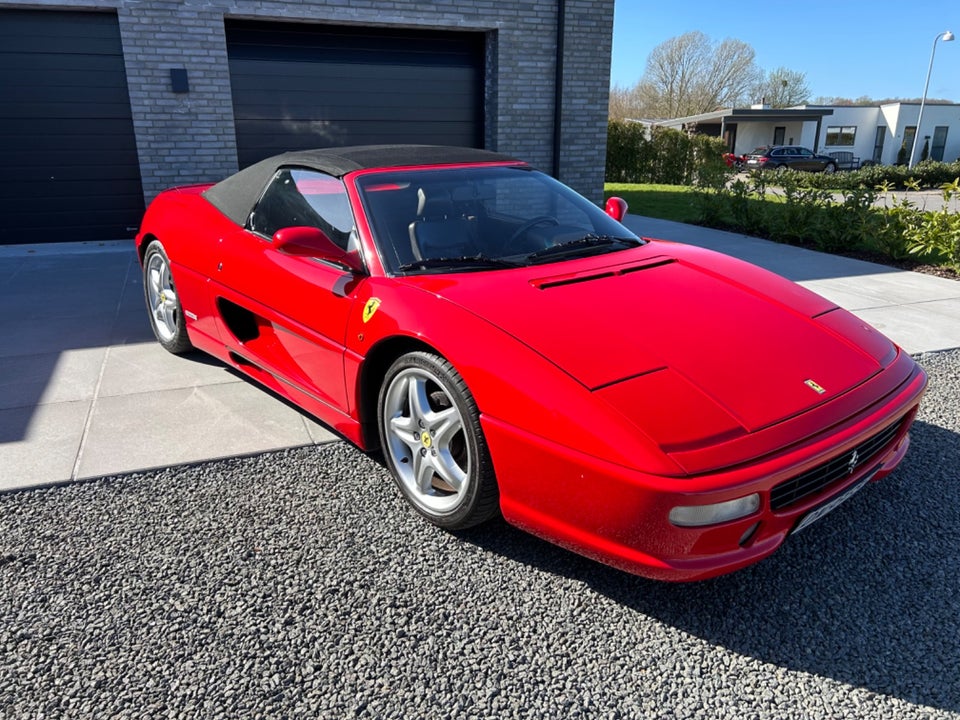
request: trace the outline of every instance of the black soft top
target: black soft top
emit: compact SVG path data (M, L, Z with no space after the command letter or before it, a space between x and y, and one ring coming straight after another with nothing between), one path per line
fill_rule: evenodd
M291 166L314 169L340 178L350 172L363 169L424 165L436 165L484 162L518 162L515 158L479 149L423 145L368 145L289 152L268 158L246 168L207 189L202 195L226 216L239 225L245 224L250 212L262 193L266 185L280 167Z

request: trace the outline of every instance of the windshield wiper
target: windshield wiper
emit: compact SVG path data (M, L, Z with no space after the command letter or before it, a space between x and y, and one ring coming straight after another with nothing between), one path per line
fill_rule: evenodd
M513 268L522 267L521 263L479 255L469 256L426 258L401 265L399 270L404 272L414 270L441 269L445 268L468 269Z
M579 238L567 241L535 252L527 256L528 261L534 261L571 254L578 254L584 251L591 251L595 249L616 245L627 247L636 247L642 244L642 241L632 238L622 238L614 236L590 233Z

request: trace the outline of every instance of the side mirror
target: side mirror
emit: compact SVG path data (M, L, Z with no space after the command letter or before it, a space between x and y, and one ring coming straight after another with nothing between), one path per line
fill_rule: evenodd
M621 222L627 213L628 205L622 198L616 197L610 197L605 204L605 212L611 217L619 222Z
M357 253L344 250L337 245L319 228L307 226L295 226L278 230L273 236L272 241L276 250L290 255L315 258L331 262L343 266L353 272L358 273L362 272L363 268Z

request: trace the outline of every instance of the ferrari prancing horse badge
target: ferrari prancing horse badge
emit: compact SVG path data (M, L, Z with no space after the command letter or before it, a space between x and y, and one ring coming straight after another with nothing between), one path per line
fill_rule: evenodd
M380 299L375 297L371 297L364 306L362 317L363 322L366 323L370 320L377 311L381 303Z

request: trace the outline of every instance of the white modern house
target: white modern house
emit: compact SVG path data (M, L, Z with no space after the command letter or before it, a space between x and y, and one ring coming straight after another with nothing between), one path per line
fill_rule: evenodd
M854 107L832 106L833 114L825 119L815 143L823 152L848 151L863 161L868 160L878 164L896 164L901 147L905 147L908 158L916 134L917 140L914 162L920 161L922 148L927 144L929 158L952 163L960 157L960 104L925 104L921 128L917 128L920 106L916 103L893 102L876 106ZM808 133L799 145L815 138L808 127Z
M863 106L824 106L804 105L781 110L758 104L750 108L729 108L687 117L644 123L705 134L724 138L732 153L744 154L759 146L784 144L805 146L817 152L830 153L849 153L861 163L896 164L901 147L905 147L908 156L917 130L920 103L891 102L879 105ZM960 158L960 104L928 104L924 106L922 126L919 130L915 161L919 161L925 141L929 143L928 156L933 159L951 162Z

